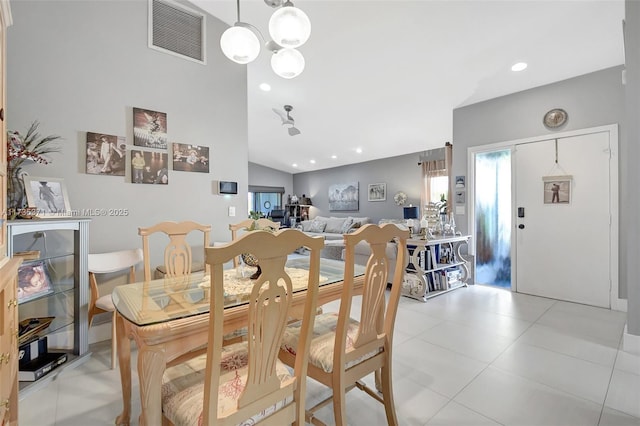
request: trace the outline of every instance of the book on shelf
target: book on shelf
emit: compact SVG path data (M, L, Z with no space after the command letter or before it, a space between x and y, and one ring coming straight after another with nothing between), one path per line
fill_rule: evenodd
M43 377L67 361L67 353L63 353L47 352L28 362L20 365L18 375L19 381L28 381L30 382L35 381Z
M19 366L21 367L36 359L40 356L47 353L48 349L47 336L41 337L35 336L24 342L20 342L19 347L18 357L19 361Z

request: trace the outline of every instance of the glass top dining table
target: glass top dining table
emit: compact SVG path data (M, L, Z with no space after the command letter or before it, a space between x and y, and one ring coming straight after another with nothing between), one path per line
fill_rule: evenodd
M209 299L210 276L202 271L183 276L166 278L117 286L112 293L112 299L117 312L130 322L138 326L144 326L166 322L197 315L208 313L210 308ZM245 304L249 296L253 282L249 277L253 272L252 267L241 267L224 270L224 284L225 309ZM285 269L292 281L294 293L306 291L308 279L309 257L300 257L287 260ZM343 281L345 263L337 260L320 258L320 287ZM355 265L354 276L364 275L364 266Z

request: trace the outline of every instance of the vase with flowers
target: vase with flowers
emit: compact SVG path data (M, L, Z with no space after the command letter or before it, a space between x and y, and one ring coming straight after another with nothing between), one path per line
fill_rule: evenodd
M51 161L46 154L48 154L60 151L61 147L58 142L62 137L55 135L51 135L42 137L38 132L39 121L34 121L29 128L24 136L17 131L8 131L7 140L7 217L13 219L20 217L25 210L26 206L26 196L23 178L26 173L22 168L25 162L31 162L43 164L49 164Z

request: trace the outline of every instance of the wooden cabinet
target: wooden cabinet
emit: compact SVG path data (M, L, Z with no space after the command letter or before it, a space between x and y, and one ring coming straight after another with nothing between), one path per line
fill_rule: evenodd
M10 259L0 269L0 425L17 425L18 421L18 382L17 378L18 368L18 346L17 342L18 326L18 308L16 291L17 285L17 269L21 262L20 259Z
M90 219L82 218L56 218L54 219L22 220L9 221L7 231L7 247L9 255L13 256L16 252L32 252L33 256L23 262L23 266L39 264L47 273L51 284L48 291L26 297L18 295L19 303L18 310L19 322L32 318L55 317L47 329L38 335L46 335L50 352L67 352L67 361L59 367L34 382L20 382L20 394L40 387L35 385L51 380L66 368L88 360L88 295L89 291L88 276L88 234Z
M409 255L409 261L403 282L402 295L425 301L430 298L467 285L467 281L470 275L468 263L460 252L463 245L468 245L471 237L467 235L459 235L426 240L418 239L411 239L407 240Z
M18 367L18 352L17 273L17 269L21 262L19 259L9 259L6 253L7 239L7 208L6 204L7 178L7 137L5 119L5 87L6 29L11 23L11 15L8 1L0 0L0 226L0 349L0 425L18 425L18 383L17 379Z

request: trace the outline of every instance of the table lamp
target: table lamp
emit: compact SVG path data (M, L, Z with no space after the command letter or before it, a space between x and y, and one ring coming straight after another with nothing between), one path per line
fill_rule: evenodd
M404 218L407 222L407 226L408 226L411 234L414 234L414 228L416 227L416 223L415 219L418 219L418 207L409 205L408 207L403 207L403 212Z

